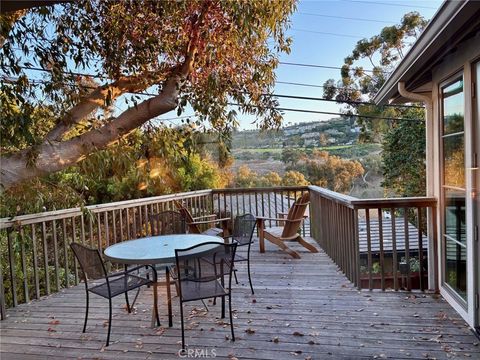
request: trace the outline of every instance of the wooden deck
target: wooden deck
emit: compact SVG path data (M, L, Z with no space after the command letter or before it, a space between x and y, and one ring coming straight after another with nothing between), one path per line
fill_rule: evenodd
M237 339L234 343L228 340L229 330L227 323L218 318L220 313L218 305L206 312L201 303L187 307L186 342L198 357L208 358L253 359L356 359L364 358L419 359L480 358L480 342L448 304L440 298L419 293L357 291L324 253L310 254L298 249L302 256L300 261L285 256L267 243L267 253L259 254L257 245L252 249L253 278L256 294L251 296L244 268L239 266L239 279L242 283L234 288L235 330ZM84 287L78 286L41 300L22 305L8 311L8 318L1 322L0 356L2 360L13 359L63 359L67 358L110 359L179 359L180 328L178 302L174 299L174 327L150 328L152 295L150 289L143 290L136 305L136 313L128 314L124 308L123 297L118 297L115 302L111 346L104 348L108 308L105 300L92 296L91 316L86 334L81 334L84 312ZM160 308L162 325L167 326L166 307L163 301ZM165 292L162 288L161 300L165 298Z

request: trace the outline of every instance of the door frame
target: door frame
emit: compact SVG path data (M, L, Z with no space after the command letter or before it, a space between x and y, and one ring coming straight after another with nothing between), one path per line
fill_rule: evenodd
M475 136L475 131L480 128L479 120L476 114L473 83L475 74L474 68L479 62L477 58L475 61L469 60L438 82L438 97L437 124L438 128L437 139L437 148L439 152L437 174L438 178L437 189L439 197L438 215L439 245L439 257L440 293L447 301L464 319L471 327L480 327L480 315L478 311L476 297L480 288L480 277L478 273L480 269L480 250L478 244L474 239L476 227L479 223L478 214L478 193L473 192L478 176L474 170L480 141ZM465 205L466 239L467 258L466 262L467 284L467 293L466 304L445 281L444 214L443 173L444 175L442 130L443 118L443 107L442 88L461 74L464 84L464 131L465 179L466 201Z

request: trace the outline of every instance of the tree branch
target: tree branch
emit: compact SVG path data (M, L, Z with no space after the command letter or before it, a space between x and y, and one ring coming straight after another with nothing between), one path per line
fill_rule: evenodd
M105 103L105 99L109 96L113 100L125 93L130 92L135 92L144 90L156 82L160 81L161 77L147 76L143 75L139 76L124 77L110 84L100 86L94 90L87 96L82 98L79 103L70 109L67 113L49 133L47 134L45 139L49 141L61 141L63 135L79 122ZM145 79L149 79L149 81L145 81Z
M69 116L48 134L43 143L36 147L23 150L10 156L1 157L0 185L2 189L7 189L17 183L33 178L61 170L84 159L93 152L107 147L151 119L176 108L180 90L187 79L192 70L198 50L199 29L203 22L210 3L208 0L202 9L201 14L195 19L192 28L192 35L186 49L185 57L183 63L173 70L170 77L166 80L160 94L126 110L115 119L99 128L91 130L67 141L60 141L61 137L73 125L103 104L105 98L110 90L112 98L128 91L137 91L149 86L152 82L138 81L136 77L121 79L112 84L98 88L69 111Z

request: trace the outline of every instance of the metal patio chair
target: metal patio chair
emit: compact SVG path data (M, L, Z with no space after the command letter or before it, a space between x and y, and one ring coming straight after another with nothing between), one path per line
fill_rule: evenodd
M235 218L232 236L232 241L238 243L237 247L243 246L247 246L247 257L243 256L236 252L234 263L247 261L248 277L252 295L254 291L251 278L250 261L250 254L251 246L253 242L253 235L255 228L256 223L256 219L254 215L250 214L244 214ZM238 283L236 270L234 267L233 272L237 285Z
M81 277L85 283L86 297L86 308L84 324L82 333L85 333L87 324L89 308L89 293L96 294L109 300L109 309L108 332L106 346L109 345L111 331L112 313L112 298L125 293L126 302L128 313L132 312L129 304L128 291L133 290L145 285L153 285L154 289L154 312L158 326L160 324L157 303L157 293L156 289L157 275L156 270L151 266L147 266L151 269L152 275L152 280L150 280L131 273L146 266L144 265L132 268L124 271L108 274L100 253L98 249L92 249L77 243L71 243L70 246L80 265L81 271ZM99 283L94 283L93 280L105 280Z
M175 250L176 260L176 266L170 270L176 273L175 279L178 284L180 307L182 338L182 349L185 349L183 305L186 302L194 301L212 298L221 297L222 303L221 318L225 318L225 302L227 296L229 301L229 312L232 341L235 341L233 323L231 292L232 271L237 243L226 244L215 242L207 242L188 248ZM228 276L228 287L225 283L225 276Z

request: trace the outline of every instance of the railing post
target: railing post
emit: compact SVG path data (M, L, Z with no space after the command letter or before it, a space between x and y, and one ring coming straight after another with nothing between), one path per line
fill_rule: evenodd
M355 284L358 290L361 290L361 282L360 261L360 257L359 236L358 211L358 209L354 209L354 214L353 218L354 222L355 242L354 241L355 261L356 275Z
M5 294L4 282L3 277L2 266L0 266L0 319L3 320L6 318L6 313Z

